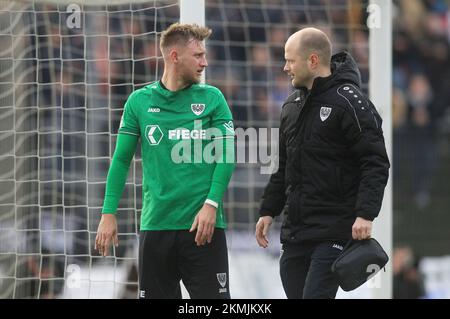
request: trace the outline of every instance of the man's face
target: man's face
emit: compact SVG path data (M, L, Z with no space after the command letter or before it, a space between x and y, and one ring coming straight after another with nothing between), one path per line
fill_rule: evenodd
M184 81L189 84L195 83L199 83L201 79L201 76L204 70L208 65L206 58L206 52L205 47L201 41L195 40L190 40L186 46L179 49L178 58L179 58L177 67Z
M298 88L306 86L313 76L309 66L307 58L303 57L299 54L300 50L296 41L290 41L288 40L285 46L285 58L286 62L283 70L291 77L293 87Z

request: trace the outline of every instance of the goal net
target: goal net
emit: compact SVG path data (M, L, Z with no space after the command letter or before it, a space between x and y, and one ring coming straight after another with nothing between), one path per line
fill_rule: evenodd
M142 166L139 151L133 161L119 208L119 245L110 257L102 258L93 249L97 227L100 219L107 172L115 146L117 131L125 100L132 91L161 78L163 67L158 45L160 32L180 17L178 0L118 1L100 1L98 6L84 0L78 5L69 1L4 1L0 2L0 298L137 298L137 278L136 263L141 202ZM290 90L290 81L283 73L285 41L290 34L304 26L318 26L331 37L335 51L348 50L354 55L361 68L365 91L368 79L368 31L365 21L367 1L349 0L275 0L268 1L244 0L207 0L205 9L207 26L213 29L213 35L207 42L209 68L206 72L206 82L223 90L232 110L236 128L278 128L281 106ZM260 198L270 175L262 174L260 162L249 162L248 152L255 146L253 142L238 146L238 151L247 152L246 161L238 164L224 201L229 225L229 245L231 251L254 251L258 249L253 236ZM256 298L283 297L280 286L280 295L265 295L269 289L254 286L256 281L265 282L264 275L245 276L245 270L254 259L242 261L240 269L232 269L240 260L230 259L231 271L247 286L245 291L233 286L234 297L249 297L246 292ZM267 267L277 278L278 236L279 220L271 233L271 258ZM257 147L269 145L270 137L259 136Z

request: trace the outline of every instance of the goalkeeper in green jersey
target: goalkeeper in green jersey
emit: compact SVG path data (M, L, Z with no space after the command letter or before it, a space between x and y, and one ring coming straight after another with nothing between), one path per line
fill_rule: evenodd
M181 298L180 280L182 280L192 298L230 298L229 287L227 244L224 231L226 227L222 200L234 168L234 132L232 116L224 96L219 89L200 83L202 73L207 66L205 46L202 41L209 37L211 30L194 24L176 24L172 25L161 34L160 47L164 60L164 73L160 80L133 92L127 100L119 129L116 147L108 173L102 214L94 247L104 256L108 255L111 243L118 244L116 213L118 205L126 180L130 163L133 157L139 139L142 153L143 179L143 202L140 227L139 268L139 298Z

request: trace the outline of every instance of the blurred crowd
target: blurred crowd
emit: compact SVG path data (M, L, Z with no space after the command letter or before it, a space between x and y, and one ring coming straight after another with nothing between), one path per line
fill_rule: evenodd
M368 30L364 23L365 17L364 4L360 1L347 0L327 1L289 0L255 1L216 1L207 1L206 13L207 25L213 29L213 34L208 43L208 50L210 65L207 71L207 81L221 88L227 97L232 109L236 124L242 127L258 127L277 126L281 107L291 88L289 80L283 71L284 61L284 44L289 36L300 28L313 25L323 30L332 40L334 53L344 50L351 52L359 62L365 90L368 76Z
M411 248L407 246L399 246L394 249L392 258L393 280L393 299L421 299L426 297L424 276L419 269L419 264L420 260L415 256Z
M429 207L432 197L433 178L440 164L439 138L449 132L450 126L450 59L450 14L448 2L441 0L402 0L396 2L396 11L394 23L393 46L393 118L394 140L394 173L396 178L394 182L403 190L409 191L410 197L418 209L423 210ZM400 183L400 179L410 181L411 189Z

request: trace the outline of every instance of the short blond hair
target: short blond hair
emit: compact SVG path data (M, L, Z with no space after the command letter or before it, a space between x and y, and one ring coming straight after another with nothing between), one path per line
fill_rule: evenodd
M166 49L176 44L185 45L193 39L200 41L207 39L211 34L212 30L206 27L203 27L196 24L187 24L175 23L170 25L166 30L162 32L160 40L160 48L163 53Z

